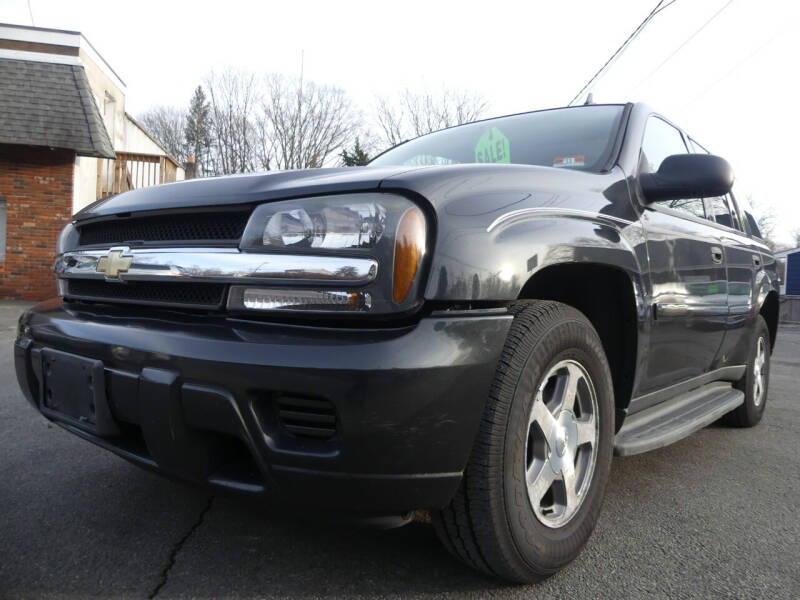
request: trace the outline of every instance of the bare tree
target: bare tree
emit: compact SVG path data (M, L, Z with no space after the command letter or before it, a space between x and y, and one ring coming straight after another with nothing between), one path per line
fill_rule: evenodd
M488 108L488 102L478 93L459 90L443 90L441 94L435 95L429 92L413 92L406 89L394 103L384 97L378 97L376 109L378 124L386 144L395 145L406 139L426 134L440 129L473 121L484 115Z
M207 77L206 84L209 94L210 116L213 145L211 164L216 175L229 174L253 171L258 165L255 157L256 145L256 112L261 96L255 75L229 68L220 73L212 73Z
M450 126L467 123L480 119L486 112L489 107L489 102L482 96L477 93L472 92L454 90L448 94L446 91L443 99L445 111L443 117L446 126Z
M154 106L139 115L138 119L148 132L173 156L182 164L186 161L185 144L185 134L186 116L183 110L175 107L165 106Z
M295 169L320 167L354 137L358 122L355 106L342 89L303 81L302 77L297 79L272 74L265 79L266 88L262 105L263 123L260 129L263 139L271 141L261 145L269 150L278 169Z
M386 144L391 147L403 142L407 138L405 133L406 129L404 125L406 118L402 106L393 105L386 97L379 97L376 102L376 117L379 129Z
M776 241L775 236L778 219L774 205L761 199L757 200L753 195L747 194L747 202L752 210L751 214L755 220L762 238L774 253L794 246L789 246L784 242ZM800 246L800 228L790 234L796 246Z
M276 141L273 135L270 121L269 121L261 110L255 119L254 128L254 156L258 169L265 171L272 170L276 165Z
M764 240L771 241L775 232L776 220L776 216L774 207L766 203L756 199L752 194L747 194L747 201L753 210L753 214L762 237Z

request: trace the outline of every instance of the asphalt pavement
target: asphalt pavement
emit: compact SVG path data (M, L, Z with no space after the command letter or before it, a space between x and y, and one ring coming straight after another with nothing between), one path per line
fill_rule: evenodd
M668 448L632 457L615 459L602 516L589 544L573 564L541 585L511 586L475 573L458 563L440 546L430 525L417 522L401 529L378 531L283 515L242 499L215 495L147 473L49 423L32 409L19 391L13 371L12 342L22 304L0 303L0 598L112 598L332 597L367 598L556 598L690 597L799 598L800 590L800 326L782 326L773 358L767 410L763 422L753 430L711 426Z

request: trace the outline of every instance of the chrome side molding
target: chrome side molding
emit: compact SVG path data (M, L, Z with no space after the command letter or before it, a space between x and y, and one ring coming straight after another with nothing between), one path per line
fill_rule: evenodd
M624 226L632 225L633 221L610 215L599 213L594 211L590 211L560 207L529 207L508 212L499 216L486 228L486 232L489 233L503 223L519 218L530 216L553 217L569 217L603 221Z
M150 281L191 280L195 281L263 283L287 282L304 283L341 283L351 285L362 285L374 281L377 276L378 262L371 258L285 254L244 253L235 249L193 248L132 249L127 247L115 247L108 249L67 252L56 259L54 270L57 277L63 279L96 279L121 282L132 281Z

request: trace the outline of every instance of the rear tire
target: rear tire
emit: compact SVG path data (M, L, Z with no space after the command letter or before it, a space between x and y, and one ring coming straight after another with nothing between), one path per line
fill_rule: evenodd
M614 429L614 402L611 375L600 339L588 319L574 308L552 301L533 301L514 304L515 318L506 341L476 439L460 488L448 506L432 515L436 531L447 549L462 561L486 573L512 581L525 583L537 581L555 573L579 554L591 534L600 513L612 457Z
M769 329L764 318L759 314L756 324L755 332L745 374L734 386L745 393L745 402L724 417L725 422L735 427L752 427L758 424L763 416L767 399L769 377L771 344Z

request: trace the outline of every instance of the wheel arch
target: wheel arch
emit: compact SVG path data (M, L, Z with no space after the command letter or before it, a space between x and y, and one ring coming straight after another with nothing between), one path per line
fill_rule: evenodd
M617 431L621 426L633 392L639 350L638 327L638 314L641 303L638 297L639 288L626 270L617 266L600 263L560 263L548 266L536 272L524 284L519 294L520 300L553 300L572 306L586 316L598 332L611 369L615 400Z
M779 321L779 300L777 291L771 290L765 297L761 304L759 313L765 320L769 329L770 337L771 351L774 350Z

